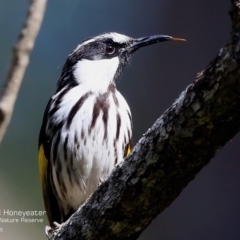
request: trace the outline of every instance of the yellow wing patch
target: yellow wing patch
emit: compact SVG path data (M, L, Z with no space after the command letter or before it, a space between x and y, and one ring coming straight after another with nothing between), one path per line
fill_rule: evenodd
M130 142L126 147L124 153L124 158L128 156L131 152L132 148L132 144Z
M126 155L127 157L131 152L131 148L130 143L127 148Z
M39 169L41 182L43 186L44 184L44 180L47 169L47 161L48 161L45 156L44 151L43 144L41 144L39 148L38 157Z

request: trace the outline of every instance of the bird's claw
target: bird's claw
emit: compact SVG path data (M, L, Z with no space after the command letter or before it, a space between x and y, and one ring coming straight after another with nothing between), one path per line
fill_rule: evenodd
M45 233L48 238L49 239L50 239L57 234L57 232L61 227L63 225L56 222L53 222L54 227L46 226L45 229Z
M98 186L104 182L107 178L101 178L100 177Z

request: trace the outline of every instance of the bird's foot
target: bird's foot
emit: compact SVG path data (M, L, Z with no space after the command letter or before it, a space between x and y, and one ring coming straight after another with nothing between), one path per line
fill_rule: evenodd
M56 222L53 222L54 227L46 226L45 229L45 233L48 238L49 239L50 239L57 234L57 232L61 227L63 225Z
M100 178L99 180L99 184L98 185L102 184L107 178Z

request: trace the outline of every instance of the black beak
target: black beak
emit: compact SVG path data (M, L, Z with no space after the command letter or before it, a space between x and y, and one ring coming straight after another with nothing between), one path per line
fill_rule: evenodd
M125 50L126 50L132 53L133 52L134 52L140 48L146 46L160 42L173 40L174 41L187 41L184 39L180 38L176 38L166 35L152 35L154 36L149 36L136 39L132 39L134 40L127 46Z

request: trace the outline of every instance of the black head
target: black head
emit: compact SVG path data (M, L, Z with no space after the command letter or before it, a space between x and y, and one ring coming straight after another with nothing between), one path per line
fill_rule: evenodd
M64 76L66 72L73 71L76 65L82 61L92 61L92 70L94 71L98 61L99 62L102 60L115 60L113 61L108 61L109 66L111 65L114 70L114 80L121 73L122 69L128 62L132 54L137 50L142 47L150 45L155 43L172 40L183 40L185 39L175 38L165 35L156 35L139 38L135 39L121 34L115 33L106 33L86 40L79 45L68 57L63 70L62 76L59 81L58 85L62 85L64 82ZM115 61L117 57L118 61ZM118 66L114 65L118 64Z

